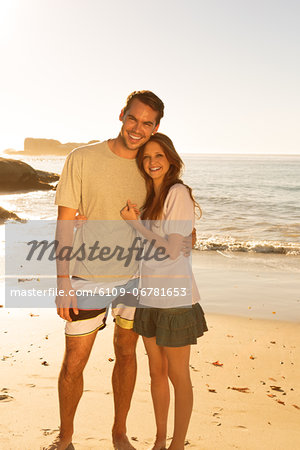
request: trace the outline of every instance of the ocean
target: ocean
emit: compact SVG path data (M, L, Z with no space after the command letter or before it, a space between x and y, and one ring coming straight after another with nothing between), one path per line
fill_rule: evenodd
M202 210L202 218L196 222L197 236L197 251L216 251L228 254L235 252L248 252L269 254L300 255L300 156L216 155L181 155L186 165L183 177L185 183L192 187L194 195ZM56 207L54 203L55 191L36 191L35 192L0 195L0 206L12 211L25 219L54 219L56 215ZM46 156L30 157L17 155L16 159L21 159L35 168L60 173L66 157ZM1 238L3 244L3 232Z

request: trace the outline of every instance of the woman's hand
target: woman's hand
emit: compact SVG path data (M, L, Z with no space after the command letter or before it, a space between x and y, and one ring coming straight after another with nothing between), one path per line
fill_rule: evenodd
M128 200L126 205L120 212L121 217L125 220L127 221L132 220L138 220L140 213L138 209L136 204L131 203L131 202L132 201Z

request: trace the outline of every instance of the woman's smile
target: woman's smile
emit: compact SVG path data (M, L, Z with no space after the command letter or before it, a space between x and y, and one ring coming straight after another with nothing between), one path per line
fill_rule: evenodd
M170 168L170 164L161 145L153 141L146 144L144 152L143 165L145 171L153 180L156 184L160 184Z

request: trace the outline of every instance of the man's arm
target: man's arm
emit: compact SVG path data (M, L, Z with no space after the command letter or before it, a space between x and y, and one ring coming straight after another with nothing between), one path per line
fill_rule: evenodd
M74 313L78 315L77 300L75 293L72 296L73 292L69 274L69 261L62 257L62 253L60 258L57 258L57 288L65 293L63 296L57 296L56 298L57 312L60 317L68 321L71 321L69 311L70 307L73 308ZM58 242L57 252L57 257L64 247L70 247L73 243L74 221L77 210L68 207L58 206L58 212L56 232L56 239Z

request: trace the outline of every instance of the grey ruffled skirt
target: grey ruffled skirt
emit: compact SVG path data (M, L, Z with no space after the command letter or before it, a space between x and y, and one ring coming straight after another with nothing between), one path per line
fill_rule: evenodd
M197 338L202 336L208 330L203 310L198 302L190 307L166 308L144 308L138 307L135 313L133 329L136 333L148 338L156 336L156 342L158 346L179 347L193 344L197 344Z

